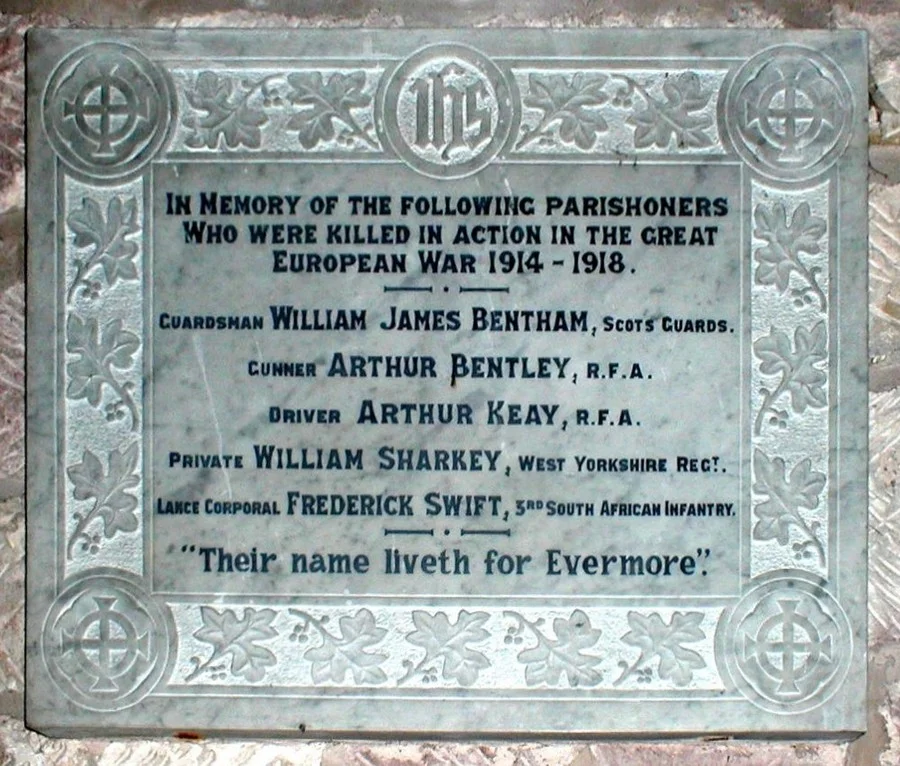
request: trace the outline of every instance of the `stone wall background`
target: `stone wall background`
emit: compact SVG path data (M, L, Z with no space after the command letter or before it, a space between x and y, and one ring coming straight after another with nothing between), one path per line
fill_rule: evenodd
M900 763L900 307L900 4L895 0L863 0L833 5L827 0L699 0L686 9L675 0L420 0L0 0L0 766L12 765L237 764L401 766L557 766L622 766L629 764L710 766L728 763L734 766L890 766ZM411 26L652 27L694 26L713 27L864 28L870 34L870 248L870 361L869 652L868 734L853 743L676 742L410 743L374 742L188 742L173 740L49 740L23 727L24 527L24 122L23 33L34 26L233 26L264 27Z

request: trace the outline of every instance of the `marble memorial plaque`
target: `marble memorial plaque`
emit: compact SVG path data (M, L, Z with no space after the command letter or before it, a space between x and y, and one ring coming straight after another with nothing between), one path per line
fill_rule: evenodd
M350 735L851 735L864 729L866 594L866 46L864 34L760 31L187 31L37 30L28 36L28 724L47 734Z

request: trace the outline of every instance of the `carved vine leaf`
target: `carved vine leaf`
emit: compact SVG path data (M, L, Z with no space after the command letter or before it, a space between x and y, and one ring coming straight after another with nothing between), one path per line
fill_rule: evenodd
M290 104L304 108L292 115L286 126L288 130L297 131L300 144L306 149L311 149L321 142L327 142L337 137L340 143L349 143L356 137L373 148L378 148L377 143L353 116L352 110L368 106L371 101L371 96L363 92L366 84L366 74L362 71L347 73L333 73L326 82L319 71L292 73L286 77L292 89L289 95Z
M85 320L73 312L69 317L67 324L67 351L78 358L67 366L68 377L67 396L72 399L86 399L93 407L98 407L101 401L104 386L109 387L119 398L105 407L107 420L123 419L127 410L131 416L131 430L136 431L138 424L138 412L132 396L134 387L130 382L120 382L113 371L128 369L133 363L134 357L140 346L140 339L134 333L124 330L122 319L109 320L100 331L97 319L89 318Z
M231 656L230 671L232 675L245 678L248 682L258 682L265 676L266 668L273 666L278 662L273 651L257 643L277 637L277 631L272 625L277 613L271 609L245 608L242 619L238 618L235 610L224 609L220 612L210 606L200 606L203 626L192 634L196 639L213 646L213 652L204 663L197 657L191 657L194 669L185 680L189 682L204 672L210 671L216 679L222 677L227 667L227 656Z
M801 326L795 329L793 347L787 333L771 328L770 333L754 342L753 346L755 355L760 361L760 372L766 376L781 376L777 386L771 390L763 386L759 392L764 398L755 422L755 433L760 434L767 414L771 413L770 423L785 426L788 415L784 410L775 409L775 404L784 393L789 393L793 411L802 414L808 408L822 408L827 406L827 395L824 387L827 380L827 372L815 366L827 361L827 334L825 322L820 320L810 331Z
M623 672L613 685L619 685L634 672L639 672L639 681L649 682L652 669L648 667L654 660L658 660L657 670L660 680L671 680L676 686L685 686L693 679L693 670L705 667L706 663L702 656L694 650L686 648L684 644L697 642L705 639L705 635L700 626L703 620L703 614L698 612L674 612L668 626L657 612L645 616L630 610L627 617L631 630L622 636L622 642L640 648L640 654L636 661L630 665L624 661L620 662Z
M825 565L825 550L819 535L822 525L817 521L807 524L799 509L815 510L819 505L819 497L825 485L826 477L823 473L812 470L811 459L806 459L795 465L788 478L784 459L778 457L771 459L760 450L756 448L753 459L754 477L753 492L764 497L765 501L755 505L754 510L758 520L753 529L753 538L759 540L775 540L782 546L789 545L792 528L796 528L803 537L802 541L794 544L793 549L798 560L811 557L814 550L821 564Z
M311 626L317 631L322 641L321 645L308 649L303 657L311 662L311 677L316 684L327 681L342 682L349 671L356 684L378 684L387 680L387 675L380 666L386 660L388 655L366 651L381 642L388 631L376 626L374 615L367 609L361 609L352 616L341 617L339 621L340 630L336 633L330 632L326 626L328 618L316 619L306 613L291 609L290 613L302 618L290 636L291 640L304 641Z
M541 632L542 618L533 622L514 612L506 612L507 616L516 620L517 626L509 629L504 642L513 644L522 639L521 635L527 628L538 642L518 654L518 661L526 665L525 674L526 683L531 687L540 684L557 685L564 673L570 686L594 686L602 680L602 674L597 668L601 661L599 656L582 652L596 645L602 634L601 630L593 628L587 615L582 610L575 610L568 619L556 618L553 622L554 639Z
M562 75L546 75L530 74L529 79L529 90L523 100L525 106L542 111L541 120L535 128L523 130L522 138L516 148L521 149L536 140L551 137L549 130L555 123L559 123L559 137L564 144L575 145L584 152L592 149L599 135L608 129L606 121L597 109L609 100L609 95L602 90L609 77L602 74L587 75L578 72L569 79Z
M110 452L108 458L108 471L104 471L101 460L89 449L84 450L82 462L68 467L67 474L74 487L73 495L76 500L94 500L93 506L85 513L77 512L73 515L77 522L76 527L68 542L67 553L69 559L73 558L76 545L80 542L82 550L97 553L100 543L100 533L89 534L87 530L96 519L102 519L102 533L108 540L120 532L134 532L138 527L138 518L135 512L138 506L138 498L127 491L136 488L140 482L138 472L139 446L137 441L122 450L115 449Z
M827 229L825 219L811 215L809 203L804 202L795 209L789 225L787 221L787 214L783 204L757 205L754 215L755 224L754 237L767 241L765 246L757 248L754 255L758 265L755 277L756 284L773 285L782 295L789 290L791 274L796 273L805 283L804 287L790 290L798 308L817 299L821 310L826 310L826 297L817 280L820 269L816 266L808 267L800 257L801 253L813 255L821 252L819 242Z
M695 72L683 72L675 77L667 79L662 86L665 102L659 101L636 83L629 83L643 95L645 107L627 118L626 122L634 127L634 142L636 148L647 148L655 146L664 149L669 148L673 138L677 148L699 148L711 146L714 140L703 131L712 126L712 115L701 113L712 97L712 92L704 92L700 79Z
M412 616L416 630L406 636L407 641L425 650L425 655L415 667L409 660L403 662L408 671L398 683L403 683L421 670L426 680L436 680L436 665L439 661L443 663L442 674L444 679L454 681L464 686L469 686L475 682L480 671L491 664L485 655L469 646L488 639L489 633L482 627L489 617L488 613L462 610L456 623L451 623L445 613L439 612L433 615L417 609Z
M234 149L240 147L259 148L261 143L261 127L268 119L261 109L249 105L251 100L264 84L265 80L258 83L245 83L243 88L237 89L231 77L223 76L211 71L204 71L199 74L193 91L187 91L186 96L190 105L205 115L187 114L182 122L192 131L185 144L193 148L218 148L223 141L227 148Z
M76 293L80 290L82 294L94 298L98 297L101 286L100 282L88 279L98 266L102 268L107 283L111 288L119 280L138 280L138 272L134 259L138 251L138 244L128 238L140 232L135 196L124 198L116 196L109 201L105 218L98 202L90 197L83 197L81 208L73 210L67 218L67 223L74 235L73 245L78 249L93 248L87 256L75 260L76 272L67 295L68 303L72 302Z

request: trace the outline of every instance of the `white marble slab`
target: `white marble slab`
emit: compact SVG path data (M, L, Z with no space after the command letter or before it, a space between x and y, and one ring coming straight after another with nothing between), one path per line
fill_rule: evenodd
M857 33L456 31L142 32L43 30L29 34L28 723L45 733L358 734L853 734L864 727L866 435L865 37Z

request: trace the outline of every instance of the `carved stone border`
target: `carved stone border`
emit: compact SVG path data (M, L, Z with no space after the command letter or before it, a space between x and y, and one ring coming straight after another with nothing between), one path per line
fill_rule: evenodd
M142 156L100 159L93 173L88 155L109 149L102 135L86 150L54 127L61 192L58 205L60 273L58 302L64 322L57 363L65 396L60 473L65 478L58 519L57 558L61 588L44 628L44 659L64 696L86 708L111 710L184 693L223 698L265 687L275 696L318 695L370 686L428 701L434 690L557 691L540 699L626 699L652 691L662 700L692 699L695 694L740 695L776 715L798 716L823 704L843 678L854 654L847 618L835 596L839 571L833 452L810 447L834 442L837 275L839 236L833 226L842 177L831 169L848 143L855 104L840 68L816 50L789 45L709 68L676 68L644 58L617 65L596 59L582 65L549 59L527 66L494 57L513 99L510 138L494 160L638 157L657 162L741 155L748 168L752 376L750 386L750 505L741 521L749 537L749 574L739 603L728 607L533 609L390 607L372 611L361 597L354 608L276 603L163 603L138 591L95 596L76 583L140 582L143 576L142 449L142 324L145 179L117 180L146 165L156 151L182 161L211 154L363 162L388 155L397 139L384 140L389 114L377 112L399 61L357 59L326 69L300 61L224 66L200 60L153 60L166 73L156 99L164 113L145 112ZM91 599L97 608L80 621L110 618L158 623L160 607L176 627L173 658L143 649L141 629L135 629L139 658L151 663L141 679L109 689L128 674L69 664L80 635L60 622ZM748 656L801 620L818 620L805 645L826 632L834 652L806 657L803 692L785 695L771 691L772 670ZM144 59L100 42L47 87L76 91L95 85L72 83L91 50L142 64ZM62 118L47 105L63 102L76 111L85 101L45 98L45 124L57 127ZM804 595L790 607L771 593L795 587ZM291 666L273 691L267 672L291 659ZM802 143L803 127L827 132L823 141ZM248 627L244 646L227 639L239 623ZM779 119L785 139L764 149ZM115 289L128 298L105 303L102 299ZM797 571L790 581L776 575L787 566ZM808 441L792 439L798 421ZM796 120L787 114L790 107L805 110ZM414 62L428 60L427 45Z

